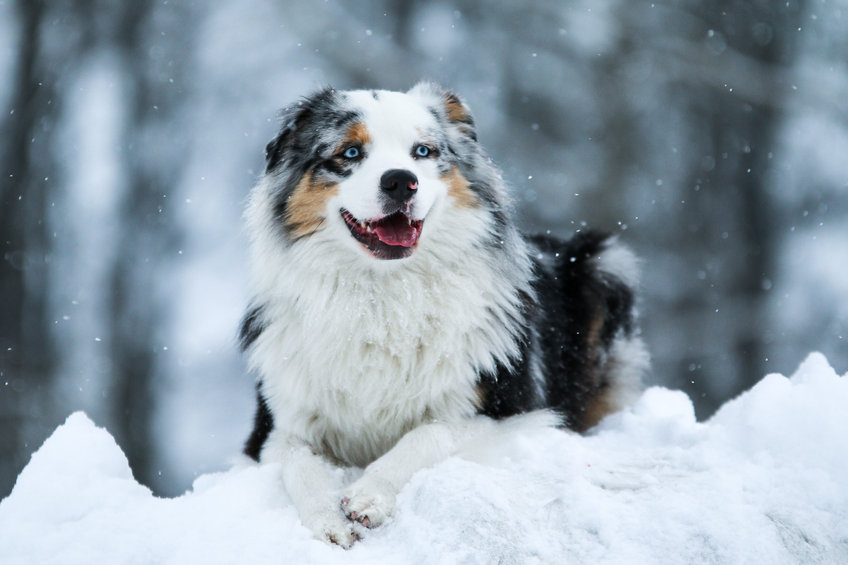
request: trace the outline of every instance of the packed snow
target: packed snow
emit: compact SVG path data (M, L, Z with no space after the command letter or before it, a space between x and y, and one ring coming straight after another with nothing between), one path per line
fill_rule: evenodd
M696 422L690 401L682 392L650 387L630 409L610 417L586 437L557 430L507 429L497 444L478 447L415 475L401 493L394 518L347 551L316 541L300 523L278 479L278 467L239 461L227 472L199 476L190 492L172 499L157 498L134 480L125 457L108 432L95 426L82 412L71 415L38 450L19 477L12 493L0 503L0 563L6 565L36 563L89 564L148 563L313 563L317 564L412 563L468 564L515 563L848 563L848 375L839 377L821 354L811 354L791 378L770 374L749 391L724 405L708 422Z

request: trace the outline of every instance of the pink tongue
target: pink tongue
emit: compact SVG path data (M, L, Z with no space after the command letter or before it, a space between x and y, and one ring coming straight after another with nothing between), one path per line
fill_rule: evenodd
M410 247L414 245L417 240L419 231L417 227L410 226L405 216L399 215L389 217L375 225L373 229L380 241L388 245Z

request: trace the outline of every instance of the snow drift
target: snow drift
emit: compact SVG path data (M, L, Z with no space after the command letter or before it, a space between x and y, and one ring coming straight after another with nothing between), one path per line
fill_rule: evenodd
M724 405L708 422L697 423L690 400L682 393L659 388L648 389L631 409L608 418L587 437L555 430L505 434L499 444L484 446L417 474L401 493L395 518L346 552L312 539L282 491L275 466L238 462L230 471L198 477L191 491L174 499L158 499L134 480L124 455L110 435L79 412L69 417L32 457L11 494L0 503L0 564L234 563L465 563L848 563L848 378L838 376L822 355L812 354L791 378L770 374L742 396Z

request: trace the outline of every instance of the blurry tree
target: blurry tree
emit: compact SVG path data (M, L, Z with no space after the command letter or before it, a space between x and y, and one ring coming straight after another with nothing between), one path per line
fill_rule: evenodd
M10 112L3 122L0 198L0 237L4 259L0 266L0 419L0 494L9 490L28 455L67 414L53 405L54 355L52 328L56 313L49 311L51 237L79 218L47 214L52 200L63 187L55 160L58 153L53 134L69 93L63 90L68 77L88 58L104 53L116 53L125 82L126 108L120 154L126 186L111 187L123 197L116 221L121 226L108 287L101 290L109 295L108 327L102 329L109 355L103 361L112 371L105 393L107 424L126 452L137 477L148 485L155 481L152 383L155 379L159 333L167 318L157 275L178 249L178 229L168 218L167 197L179 179L187 139L170 135L174 124L178 123L185 86L182 81L192 35L183 25L189 8L168 6L148 0L120 3L91 0L75 3L21 0L17 5L20 40Z
M51 247L51 230L46 218L53 193L60 184L52 146L54 129L63 109L61 94L61 66L55 63L73 57L79 48L78 37L62 10L43 0L19 0L14 4L19 30L10 101L10 111L3 113L0 125L0 247L3 255L0 264L0 461L12 463L0 465L0 493L7 491L32 448L57 421L51 412L51 386L55 356L50 325L52 313L48 311L48 275Z
M672 193L682 204L664 228L649 235L682 263L681 273L693 283L680 285L673 300L662 309L654 308L669 326L674 328L670 351L663 352L662 370L667 382L689 392L701 416L708 415L722 400L749 387L768 371L769 344L765 343L767 292L775 279L781 215L771 194L769 171L778 146L790 89L786 78L795 61L797 31L803 12L803 3L741 2L730 0L714 3L692 1L674 4L675 19L688 25L675 26L677 42L660 45L660 52L671 64L665 87L679 94L683 115L695 132L682 158L683 175Z
M163 350L161 329L167 322L167 306L163 302L158 274L179 249L179 232L177 223L170 220L168 198L180 177L188 139L170 135L185 109L182 104L185 60L190 52L191 32L183 26L189 15L182 7L166 7L152 0L138 0L122 4L110 37L128 81L127 115L122 142L122 168L126 172L127 190L119 211L122 226L110 283L111 303L109 325L110 352L115 381L111 391L114 423L112 431L127 453L137 478L146 484L153 484L156 476L153 431L154 401L152 387L158 382L156 352Z

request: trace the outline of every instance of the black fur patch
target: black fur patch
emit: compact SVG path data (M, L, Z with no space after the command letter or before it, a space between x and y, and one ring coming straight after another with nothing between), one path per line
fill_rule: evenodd
M500 419L530 411L543 405L544 399L539 397L533 382L530 365L526 360L530 358L531 335L525 321L534 319L536 306L531 297L524 295L522 299L522 322L517 324L522 330L519 340L519 357L512 366L498 362L494 373L481 373L477 385L478 397L481 401L478 412L493 418Z
M261 385L257 384L256 390L257 402L257 410L255 414L253 429L244 447L243 453L258 462L262 448L274 426L273 416L261 391Z
M263 306L256 306L249 309L243 318L240 326L239 335L239 345L243 353L261 334L265 328L264 322L261 318L263 310Z
M594 259L608 246L608 236L595 232L583 232L566 241L544 236L528 238L537 250L535 287L538 301L528 320L538 333L530 338L538 340L536 351L540 352L540 369L544 379L544 398L539 398L533 388L540 386L531 379L528 354L516 361L512 368L500 367L495 379L490 375L481 375L478 386L483 398L480 413L499 418L539 408L551 408L560 413L566 426L578 430L584 429L584 411L589 401L608 386L605 361L605 355L617 335L629 336L633 330L633 290L623 282L597 269ZM522 353L526 353L529 345L522 342Z

